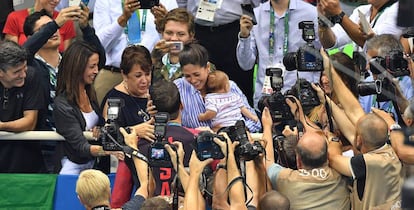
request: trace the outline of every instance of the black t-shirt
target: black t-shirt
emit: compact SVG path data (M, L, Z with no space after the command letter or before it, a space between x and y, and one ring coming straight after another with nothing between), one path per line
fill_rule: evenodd
M39 87L34 70L29 68L27 72L24 86L7 89L6 90L0 82L0 120L3 122L13 121L23 117L23 112L27 110L40 110L44 105L44 100L43 93ZM44 161L41 153L39 141L0 141L0 173L38 173L45 172Z

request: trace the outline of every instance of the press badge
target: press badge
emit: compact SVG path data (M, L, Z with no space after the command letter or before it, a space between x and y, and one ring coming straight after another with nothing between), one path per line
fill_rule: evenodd
M214 17L216 10L220 8L222 3L222 0L200 0L200 2L197 11L196 18L199 19L207 21L214 22Z

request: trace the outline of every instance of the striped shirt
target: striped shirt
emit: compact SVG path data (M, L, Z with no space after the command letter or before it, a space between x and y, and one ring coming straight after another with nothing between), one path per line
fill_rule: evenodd
M182 125L189 128L205 127L206 126L211 127L211 121L204 121L200 122L198 119L198 115L204 113L206 110L203 98L200 92L196 89L184 78L180 78L173 81L177 86L180 93L181 101L183 105L182 116ZM249 111L255 114L254 110L249 104L246 97L242 92L238 86L232 81L230 81L230 92L240 96L242 100L245 107L249 109ZM250 132L259 132L261 129L261 125L260 121L256 122L248 118L244 118L246 125Z

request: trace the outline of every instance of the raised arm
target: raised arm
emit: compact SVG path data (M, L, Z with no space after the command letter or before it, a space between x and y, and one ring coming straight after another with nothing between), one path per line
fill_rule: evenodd
M365 115L364 111L358 100L347 87L338 74L336 69L333 66L327 55L323 49L321 49L321 54L323 58L324 68L325 73L329 76L332 82L333 90L337 96L340 104L341 104L347 116L355 126L360 117Z

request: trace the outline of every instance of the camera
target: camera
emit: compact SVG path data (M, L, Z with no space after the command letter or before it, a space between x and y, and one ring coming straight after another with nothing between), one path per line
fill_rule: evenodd
M139 0L140 4L140 9L150 9L155 6L158 6L159 4L159 0Z
M124 139L122 135L119 130L120 127L118 123L119 111L120 113L121 108L124 104L122 99L118 98L109 98L107 104L108 102L107 117L108 119L105 126L101 128L99 138L102 142L103 149L106 151L121 151L123 150L122 145L124 145Z
M165 144L169 144L165 137L166 133L167 125L168 120L169 122L169 114L165 112L158 112L155 116L154 133L156 138L155 142L149 147L148 155L149 154L148 160L151 167L172 167L171 159L170 158L169 154L164 147Z
M216 144L213 140L214 138L218 138L222 141L227 141L224 137L220 135L214 134L208 131L202 131L197 135L194 148L196 152L198 159L202 161L207 159L209 158L216 159L220 159L224 158L224 155L221 150L220 146Z
M283 59L283 63L286 68L286 70L291 71L296 69L298 71L323 71L323 63L319 52L313 44L315 37L314 23L311 21L301 21L298 25L300 30L302 28L302 37L306 44L302 46L295 52L290 52L285 55Z
M392 82L387 78L380 77L374 81L366 82L360 82L357 87L358 93L361 96L365 96L370 95L377 94L376 102L380 102L391 101L394 97L395 88Z
M382 73L384 69L388 71L391 75L395 77L408 76L410 73L408 68L408 64L407 60L404 59L403 54L401 51L397 50L392 50L385 58L381 57L375 57L370 60L370 69L372 73L377 75Z
M296 96L300 101L304 110L305 114L309 114L309 113L314 107L319 105L320 103L317 93L312 87L310 82L305 79L301 78L299 78L296 82L296 84L292 87L291 91L292 95Z
M278 121L289 120L294 119L289 106L285 102L286 96L281 93L281 91L283 84L282 69L278 68L266 68L266 76L270 76L271 85L274 92L270 95L265 95L261 97L258 103L258 108L262 111L264 107L268 107L274 121Z
M179 41L167 41L169 42L165 42L170 45L170 50L173 51L181 51L183 48L183 42Z
M239 141L239 145L235 148L235 153L239 158L247 161L252 160L258 156L259 154L264 153L264 149L261 144L257 141L252 142L251 144L250 142L247 135L246 128L245 124L243 120L237 120L234 126L227 127L220 129L220 132L226 132L229 137L232 141Z

